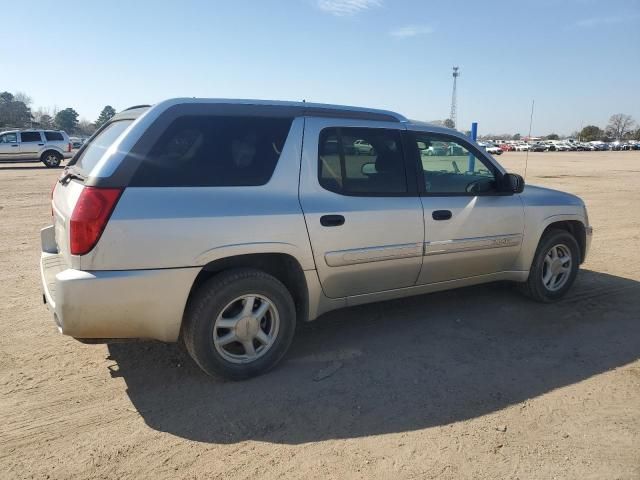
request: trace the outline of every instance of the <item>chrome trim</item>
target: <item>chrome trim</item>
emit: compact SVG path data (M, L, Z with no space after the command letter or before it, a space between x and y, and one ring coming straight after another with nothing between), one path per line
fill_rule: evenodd
M505 235L489 236L447 240L441 241L425 242L425 256L479 250L508 247L519 246L522 241L522 234L509 234Z
M400 244L344 250L329 252L325 253L325 260L328 266L334 267L381 261L408 258L421 256L423 252L423 247L422 243L412 243L408 244Z

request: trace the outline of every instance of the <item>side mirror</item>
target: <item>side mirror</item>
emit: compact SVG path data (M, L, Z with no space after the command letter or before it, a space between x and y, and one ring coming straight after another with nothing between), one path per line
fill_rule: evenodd
M375 165L375 163L371 162L367 163L364 163L361 167L361 173L364 175L368 175L366 176L372 175L377 173Z
M503 186L505 191L512 193L522 193L524 189L525 182L523 177L517 174L508 173L503 176Z

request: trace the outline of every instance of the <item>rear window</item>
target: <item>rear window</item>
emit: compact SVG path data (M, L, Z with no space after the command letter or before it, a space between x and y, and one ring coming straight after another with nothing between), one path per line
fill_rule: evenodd
M64 141L64 138L61 132L47 131L44 134L47 141Z
M21 132L20 137L21 135L21 142L40 142L42 141L41 136L39 132Z
M266 184L272 176L285 143L293 118L252 117L230 116L182 116L172 122L142 161L131 182L130 186L256 186Z
M121 120L110 124L95 137L88 144L77 159L73 164L86 175L90 173L99 161L105 152L134 120Z

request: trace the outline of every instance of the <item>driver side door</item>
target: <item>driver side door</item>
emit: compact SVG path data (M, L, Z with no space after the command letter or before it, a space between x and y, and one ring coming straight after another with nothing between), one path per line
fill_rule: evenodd
M499 192L497 187L504 171L470 143L459 137L438 133L413 131L409 133L409 147L415 161L424 216L425 238L422 269L417 284L426 284L491 274L512 270L521 247L524 225L524 213L523 204L519 195Z

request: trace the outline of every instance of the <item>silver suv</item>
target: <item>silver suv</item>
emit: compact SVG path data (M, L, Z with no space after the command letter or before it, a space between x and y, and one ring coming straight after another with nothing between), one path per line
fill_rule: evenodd
M291 343L297 323L315 319L324 312L348 306L495 281L517 281L531 298L544 302L559 300L572 284L589 248L592 233L583 201L571 194L525 185L521 176L508 173L477 144L453 130L412 121L388 111L303 103L224 100L174 99L149 107L136 107L118 114L83 145L59 179L53 194L53 225L42 230L41 275L45 301L62 333L90 342L127 338L146 338L168 342L183 341L194 360L205 372L235 379L261 374L279 362Z
M65 131L41 130L14 130L8 131L0 132L0 161L40 161L50 168L58 167L63 159L72 158L72 146L69 138Z

